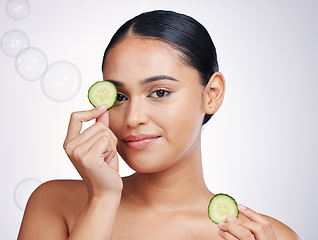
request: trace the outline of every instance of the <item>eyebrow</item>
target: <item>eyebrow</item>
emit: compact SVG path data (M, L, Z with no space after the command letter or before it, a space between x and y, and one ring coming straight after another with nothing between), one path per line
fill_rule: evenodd
M158 75L156 76L155 76L147 78L141 82L141 85L143 85L153 82L161 80L165 80L178 81L178 80L170 76L164 75Z
M167 80L176 81L180 81L170 76L166 75L156 75L158 76L153 76L145 79L142 81L141 81L140 85L145 85L149 83L161 80ZM121 82L114 80L109 79L106 81L112 82L114 85L120 87L125 85Z

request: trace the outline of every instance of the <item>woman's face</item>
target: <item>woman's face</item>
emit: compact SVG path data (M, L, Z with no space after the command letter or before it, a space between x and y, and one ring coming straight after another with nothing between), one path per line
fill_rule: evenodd
M199 75L197 71L186 66L181 60L179 52L167 44L157 40L146 39L130 36L110 50L106 57L103 74L104 80L112 81L117 86L118 92L118 98L114 107L109 110L110 122L110 128L118 138L118 152L131 168L138 172L156 172L164 170L190 155L199 146L201 126L204 115L202 108L202 96L204 88L200 83Z

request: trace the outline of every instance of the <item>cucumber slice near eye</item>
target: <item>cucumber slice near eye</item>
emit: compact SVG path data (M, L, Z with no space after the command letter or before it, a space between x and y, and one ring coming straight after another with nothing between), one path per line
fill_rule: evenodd
M112 82L106 81L98 81L91 86L88 91L88 98L91 104L95 107L97 107L101 105L106 104L108 109L110 109L115 104L117 97L117 90L115 86Z
M221 194L216 194L210 201L208 208L208 214L211 221L217 224L221 222L226 222L226 217L231 216L238 217L239 212L237 204L233 197L230 196L226 194L220 193Z

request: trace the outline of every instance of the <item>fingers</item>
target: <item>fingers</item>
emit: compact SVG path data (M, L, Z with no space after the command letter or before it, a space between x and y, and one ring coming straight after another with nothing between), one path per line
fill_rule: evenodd
M85 154L82 158L82 160L86 166L90 164L92 164L94 168L95 167L94 165L101 167L109 162L113 158L115 157L116 149L113 148L112 138L111 140L108 135L102 135L94 141L94 142L86 152L85 146L84 149ZM98 159L98 161L96 162L91 160L93 159Z
M221 237L226 240L238 240L238 238L237 238L230 233L229 232L220 230L219 233L220 237Z
M112 145L112 139L105 135L103 135L97 138L87 140L93 144L86 142L79 146L74 150L74 157L72 161L74 165L79 172L89 189L90 194L99 195L99 193L103 193L111 191L115 191L116 193L118 189L122 189L116 183L114 187L115 178L121 177L118 174L118 160L116 150ZM116 171L116 176L111 173ZM90 146L87 151L87 145L91 145Z
M76 112L72 114L69 127L68 132L66 139L64 143L64 148L66 152L70 159L77 168L79 170L80 170L82 163L78 163L84 158L87 153L91 159L97 159L99 156L99 162L102 163L105 161L100 162L101 158L108 162L113 168L118 169L116 161L110 161L117 155L112 153L112 152L116 153L117 138L111 130L107 127L108 123L108 117L107 108L104 104L103 106L87 111ZM104 151L96 151L100 155L96 156L95 152L89 150L101 139L107 139ZM91 126L87 129L81 133L82 122L87 121L94 119L96 117L96 123ZM113 157L108 156L112 155Z
M90 162L94 163L93 159L97 160L99 164L103 163L103 159L113 167L113 168L118 170L118 163L111 161L115 156L111 157L108 155L116 153L117 139L113 132L102 123L101 122L97 122L84 131L79 135L72 140L65 146L65 150L71 161L76 165L80 162L86 159L86 155ZM104 148L100 148L98 144L103 143ZM81 166L84 163L80 163ZM98 147L96 149L95 145Z
M106 104L88 111L74 112L71 117L67 134L64 144L64 148L69 158L83 179L87 187L90 197L96 196L100 196L111 193L121 194L123 186L121 177L118 173L118 158L116 149L117 143L117 139L113 132L108 127L109 119ZM95 119L97 122L82 132L82 123Z
M64 143L64 147L72 140L80 134L82 127L82 122L86 122L91 120L97 118L107 111L107 107L104 105L100 106L100 107L87 111L76 112L72 113L69 124L67 135Z
M254 227L254 231L256 235L261 232L263 232L267 231L268 233L272 238L273 239L277 239L276 234L272 225L270 221L266 218L260 214L251 209L246 207L242 205L238 205L241 214L242 214L246 217L253 222L259 223Z
M117 141L113 133L101 123L99 124L95 124L86 130L73 140L67 145L65 150L73 164L81 175L83 179L89 175L87 171L94 171L96 175L102 167L108 167L103 165L109 165L113 168L118 172L118 168L116 148ZM98 126L103 126L102 130L99 131L100 127Z
M100 116L96 118L96 122L101 122L107 127L109 127L109 112L107 111L101 115Z
M238 239L251 240L255 240L253 233L250 230L250 229L245 226L241 225L243 224L243 221L240 219L230 216L228 217L227 218L227 223L220 223L219 226L220 230L219 235L225 239ZM230 236L231 234L232 238Z
M118 171L118 161L111 161L115 158L116 154L116 151L117 139L113 133L107 128L104 129L94 134L80 145L80 146L83 150L82 151L86 152L89 154L99 153L102 155L99 155L101 161L108 163L109 165ZM82 141L82 139L85 139L85 135L84 137L80 136L83 137L78 140L78 141ZM85 134L90 134L87 132L82 132ZM98 143L105 144L100 146L99 144L96 143ZM91 126L92 129L95 126ZM84 131L89 131L89 129L88 129Z
M221 223L218 225L220 230L219 235L224 239L232 239L257 240L273 240L277 239L275 232L269 221L263 216L250 209L243 206L239 204L239 209L242 214L247 217L247 219L241 218L236 218L231 216L227 217L227 223Z
M93 143L99 138L103 136L108 136L111 140L112 146L115 150L117 143L117 139L113 132L102 123L101 122L97 122L84 131L79 135L70 141L65 148L66 152L71 152L78 146L82 145L86 146L86 150L88 150ZM83 144L86 143L85 145Z
M248 208L240 204L239 203L238 207L241 214L242 214L252 221L261 223L266 224L267 222L265 218L251 209Z
M88 153L92 152L93 154L91 155L93 158L102 156L102 154L104 154L108 151L116 151L116 145L117 141L118 140L114 139L113 133L109 130L107 129L103 129L100 131L96 132L97 127L93 128L93 125L92 127L92 131L83 132L79 137L75 139L69 144L68 145L66 149L68 154L69 152L71 156L73 152L76 160L82 158L80 157L84 154L82 153ZM91 151L91 148L101 139L107 140L106 139L108 140L103 142L107 145L105 145L106 149L100 149L100 151ZM93 153L98 153L99 155L98 156Z

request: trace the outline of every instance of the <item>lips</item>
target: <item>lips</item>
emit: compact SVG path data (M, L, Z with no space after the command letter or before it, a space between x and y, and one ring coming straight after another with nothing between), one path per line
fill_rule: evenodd
M138 135L130 135L124 138L123 137L123 142L130 148L134 149L135 150L141 150L146 148L154 143L158 140L160 136L150 135L144 134L140 134Z

